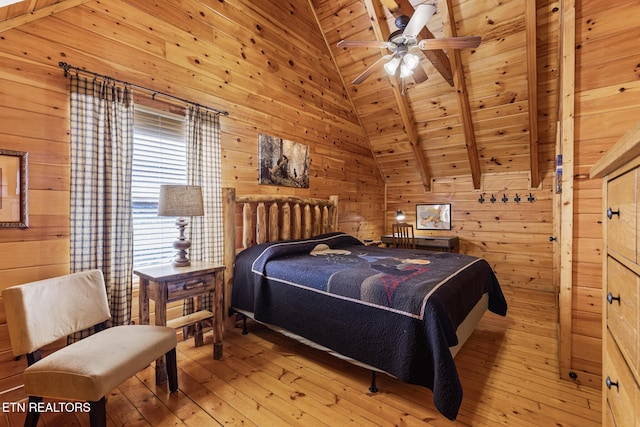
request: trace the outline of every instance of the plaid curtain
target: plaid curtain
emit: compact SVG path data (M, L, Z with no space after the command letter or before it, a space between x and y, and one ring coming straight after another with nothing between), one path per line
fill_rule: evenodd
M76 272L96 268L102 270L106 284L113 325L128 324L131 317L133 240L131 197L131 180L133 141L133 97L129 88L116 86L113 82L92 80L74 75L70 76L71 106L71 183L70 206L71 238L71 271Z
M187 185L201 185L203 194L204 212L204 217L193 217L187 230L187 238L191 240L190 259L194 261L206 261L223 264L223 233L221 183L221 149L219 115L191 104L187 107L186 116L187 151ZM193 301L185 301L184 310L185 314L193 312ZM204 302L206 309L211 310L211 300L207 297Z

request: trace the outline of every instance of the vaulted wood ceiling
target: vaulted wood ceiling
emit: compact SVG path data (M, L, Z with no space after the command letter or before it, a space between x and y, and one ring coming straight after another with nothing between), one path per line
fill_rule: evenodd
M335 44L342 39L367 40L385 40L388 34L395 30L394 17L401 14L411 15L417 2L406 0L355 0L349 1L313 0L320 24L384 175L390 178L396 175L406 176L409 163L428 189L431 177L471 175L475 189L479 187L482 173L514 171L531 171L531 186L536 187L539 181L538 165L536 50L536 17L535 2L518 0L505 1L441 0L437 2L438 11L427 24L429 32L421 37L482 36L482 43L478 48L445 52L450 62L451 79L437 70L448 63L438 63L438 58L424 58L420 63L429 79L417 85L411 77L402 82L386 75L382 69L358 86L350 82L366 68L381 57L381 50L361 48L339 49Z
M538 81L536 58L545 55L545 48L536 44L538 28L547 28L552 10L537 10L534 0L430 0L438 8L419 38L478 35L483 39L479 48L447 51L426 51L418 68L429 78L417 84L412 77L402 80L388 76L381 67L360 85L352 84L353 79L387 52L370 48L338 48L337 43L342 39L365 40L385 40L389 33L395 30L394 17L403 14L410 16L421 0L309 0L328 48L345 86L345 90L365 132L383 177L387 180L420 182L429 190L431 178L471 175L474 188L480 188L482 173L529 172L532 188L540 182L539 165L553 158L553 151L546 148L546 158L540 161L540 137L548 142L555 137L546 125L541 126L546 135L539 136L538 117L540 94L553 92L557 82ZM88 2L86 0L28 0L0 9L0 19L12 27ZM558 101L543 98L545 103L552 104ZM545 16L538 22L537 14ZM545 105L547 113L554 110ZM545 86L546 92L537 89ZM551 77L557 79L556 71Z

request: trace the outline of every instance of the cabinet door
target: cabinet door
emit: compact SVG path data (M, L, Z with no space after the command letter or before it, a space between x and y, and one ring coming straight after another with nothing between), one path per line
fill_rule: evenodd
M635 169L609 181L607 188L607 218L606 222L607 228L607 242L608 248L617 252L632 261L636 263L636 245L637 241L636 230L636 222L637 218L636 207L636 171Z

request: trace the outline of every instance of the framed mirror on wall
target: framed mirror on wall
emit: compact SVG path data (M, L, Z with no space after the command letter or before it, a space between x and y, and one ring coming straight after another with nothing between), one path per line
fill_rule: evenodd
M0 149L0 228L28 228L28 153L24 152Z

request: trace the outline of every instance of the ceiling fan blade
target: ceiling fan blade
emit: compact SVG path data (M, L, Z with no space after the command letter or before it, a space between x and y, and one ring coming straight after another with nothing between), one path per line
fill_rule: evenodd
M482 38L478 36L468 36L466 37L438 38L421 40L418 44L418 48L423 49L452 49L475 48L479 46Z
M373 41L351 40L342 40L337 43L337 47L358 47L379 48L381 49L389 47L390 43L385 41Z
M361 83L377 70L380 66L395 56L395 54L389 54L383 56L376 61L353 80L352 84L356 85Z
M417 6L412 17L402 33L406 37L417 37L420 32L430 19L436 11L436 7L432 5L422 4Z

